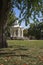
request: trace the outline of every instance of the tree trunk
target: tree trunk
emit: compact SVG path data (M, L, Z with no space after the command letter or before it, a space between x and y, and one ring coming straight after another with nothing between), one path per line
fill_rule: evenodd
M11 1L12 0L0 0L0 48L4 48L8 46L7 45L6 40L4 27L7 21L6 22L7 18L7 17L11 7L11 3L10 5Z
M3 27L4 26L0 26L0 48L4 48L8 47L6 40L5 33Z

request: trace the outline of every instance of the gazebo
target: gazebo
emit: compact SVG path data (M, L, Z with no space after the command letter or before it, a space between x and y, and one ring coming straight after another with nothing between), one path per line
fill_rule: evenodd
M23 27L18 24L18 20L16 21L15 21L13 26L10 27L10 37L15 38L15 37L18 38L23 38L23 29L24 31Z

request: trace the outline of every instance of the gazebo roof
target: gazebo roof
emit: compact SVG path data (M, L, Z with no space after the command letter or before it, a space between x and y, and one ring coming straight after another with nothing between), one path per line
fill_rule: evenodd
M18 23L17 25L12 26L14 27L20 27Z
M23 27L19 25L18 21L19 20L15 21L13 25L11 26L13 29L16 28L20 28L24 30L24 28Z
M11 27L16 28L20 28L25 29L23 27L19 25L18 20L16 20Z
M18 25L10 26L13 28L18 28L25 29L23 27Z

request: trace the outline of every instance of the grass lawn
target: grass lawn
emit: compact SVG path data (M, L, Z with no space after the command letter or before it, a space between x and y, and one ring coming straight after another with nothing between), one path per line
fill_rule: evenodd
M14 47L15 45L24 46L31 48L34 47L39 48L43 48L43 40L7 40L9 47L10 45Z
M0 49L0 65L43 65L43 40L7 40L8 45L9 47L8 48Z

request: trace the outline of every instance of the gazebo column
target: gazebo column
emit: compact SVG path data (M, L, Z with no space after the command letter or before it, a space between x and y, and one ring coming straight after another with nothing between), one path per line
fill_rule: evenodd
M22 30L22 38L23 36L23 28Z
M14 36L12 34L12 29L10 29L10 37Z
M16 37L15 30L14 31L14 37Z
M20 27L18 30L18 37L20 37Z

